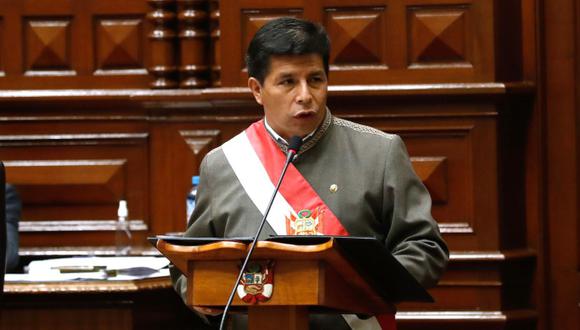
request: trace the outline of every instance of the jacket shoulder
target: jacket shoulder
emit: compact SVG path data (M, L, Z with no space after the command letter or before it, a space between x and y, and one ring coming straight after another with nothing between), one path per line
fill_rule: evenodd
M372 138L372 136L388 140L392 140L396 139L397 135L384 132L375 128L350 121L336 117L334 117L334 125L356 134L362 135L366 135Z

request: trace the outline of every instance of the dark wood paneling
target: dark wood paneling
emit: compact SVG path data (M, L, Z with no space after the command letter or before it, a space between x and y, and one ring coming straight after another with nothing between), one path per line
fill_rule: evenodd
M38 216L25 219L22 233L24 246L84 245L95 246L112 244L112 230L117 198L120 193L129 193L130 218L144 223L134 223L137 243L145 246L145 235L181 231L185 228L185 199L191 176L198 173L200 161L208 151L232 137L262 115L246 89L214 89L197 91L113 92L94 95L83 93L69 97L75 102L68 103L65 96L59 94L29 93L24 99L8 93L5 99L9 106L0 110L3 121L2 157L16 162L8 163L22 181L27 216ZM417 171L433 194L435 201L433 211L455 256L449 271L440 286L433 291L438 303L433 306L402 306L400 311L481 310L500 313L503 318L505 305L512 310L533 312L525 295L511 293L529 291L529 281L523 281L523 291L509 279L515 274L533 274L529 269L534 260L532 252L523 265L510 268L516 261L508 261L502 252L489 253L502 250L502 235L507 231L524 231L522 223L503 218L499 208L501 197L498 173L502 167L499 148L509 136L502 128L503 112L511 109L500 105L509 96L507 87L500 84L480 85L439 85L436 93L425 87L384 86L375 90L333 87L330 97L330 107L336 115L401 135L405 140ZM56 207L53 199L42 197L42 187L54 191L65 205L49 212L47 208ZM468 251L479 252L466 263L460 260ZM84 98L93 105L85 110L77 108ZM83 121L67 112L66 106L71 106L75 113L82 115ZM38 176L31 167L51 176ZM46 113L35 108L41 101ZM88 168L91 175L81 175ZM34 214L34 207L44 207ZM48 200L51 206L41 205ZM85 222L100 219L97 223ZM78 181L82 188L74 186Z
M83 245L89 242L78 232L102 232L102 230L82 228L83 220L116 220L116 211L119 200L124 199L128 201L131 219L149 222L148 198L147 133L109 133L87 134L66 134L56 132L47 134L0 135L0 157L5 160L7 171L7 179L17 187L24 201L22 219L26 221L82 221L68 228L52 227L51 231L46 229L22 231L22 246L51 242L55 245ZM111 225L100 239L100 244L113 244L114 226ZM68 232L77 232L72 240L65 239L63 235ZM91 245L99 245L99 239L93 239ZM34 235L34 239L27 237Z
M233 55L222 60L222 83L227 86L242 86L246 84L247 74L244 69L243 57L249 41L257 29L267 21L280 16L296 16L311 19L322 23L329 33L333 47L331 55L331 76L333 84L376 84L408 82L418 83L452 81L494 81L494 20L494 4L488 1L392 1L370 0L354 3L331 1L308 2L300 1L270 2L255 0L247 0L234 3L222 9L221 18L222 44Z
M102 87L111 88L146 87L151 78L147 72L147 34L150 29L145 17L149 8L145 2L140 0L116 1L75 1L71 0L41 1L19 1L1 0L0 5L0 40L4 45L0 52L1 66L6 75L0 76L0 89L23 89L61 88L89 88Z
M576 329L580 327L580 235L579 206L580 194L578 190L579 176L578 168L579 146L579 117L580 95L578 87L580 79L580 54L579 50L580 28L579 21L580 15L577 1L560 0L541 3L545 14L542 21L544 25L543 34L543 64L545 68L544 85L541 91L544 103L540 105L545 121L545 148L546 229L548 268L547 285L548 317L548 329Z
M5 330L49 329L125 330L188 329L208 329L184 304L172 288L168 278L137 281L82 281L66 283L12 283L7 286L3 298L3 304L0 310L0 329Z

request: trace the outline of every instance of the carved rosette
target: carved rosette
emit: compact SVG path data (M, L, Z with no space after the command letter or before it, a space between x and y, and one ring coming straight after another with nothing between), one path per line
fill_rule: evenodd
M208 57L209 45L208 22L209 18L208 11L208 0L178 0L179 41L180 43L180 62L179 71L181 79L180 88L199 88L209 86L209 62Z
M211 51L212 55L211 58L211 79L213 87L221 87L221 64L220 31L220 26L219 22L220 18L219 0L210 0L210 22L211 44Z
M148 37L150 42L151 64L147 70L156 78L150 85L152 88L161 89L177 87L176 76L177 70L175 52L176 46L175 19L175 0L148 0L148 4L152 7L152 10L147 16L153 27L151 32Z

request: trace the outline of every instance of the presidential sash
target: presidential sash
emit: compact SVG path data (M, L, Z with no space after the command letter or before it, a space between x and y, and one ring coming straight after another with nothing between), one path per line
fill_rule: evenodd
M271 195L279 178L280 172L284 165L286 156L266 130L262 119L223 145L222 149L230 165L246 193L261 213L265 213ZM305 178L301 174L294 165L290 164L267 218L268 223L278 235L306 234L311 235L320 234L342 236L350 235L333 212L328 207ZM394 315L390 314L370 318L365 320L360 319L355 315L342 315L352 329L361 330L387 329L392 330L396 329Z

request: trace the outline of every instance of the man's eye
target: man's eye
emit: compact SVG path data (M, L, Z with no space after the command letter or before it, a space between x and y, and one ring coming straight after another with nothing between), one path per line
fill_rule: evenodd
M293 80L291 79L284 79L286 80L282 80L278 83L281 85L282 85L286 86L291 85L293 84Z
M311 83L320 83L324 81L325 80L321 77L317 76L313 77L311 77L310 80Z

